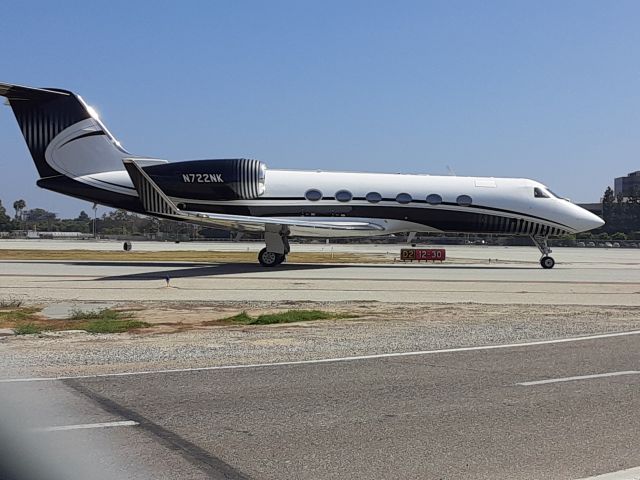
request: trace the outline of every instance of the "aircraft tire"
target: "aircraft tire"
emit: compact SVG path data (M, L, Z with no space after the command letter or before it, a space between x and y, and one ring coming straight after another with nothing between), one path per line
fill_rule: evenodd
M125 241L123 244L123 250L129 252L127 251L131 251L132 247L132 245L130 241Z
M540 263L543 269L551 269L554 267L555 263L554 259L549 256L545 256L541 258Z
M274 252L268 252L266 248L263 248L258 255L258 259L261 265L267 267L273 267L277 265L283 261L285 255L278 254Z

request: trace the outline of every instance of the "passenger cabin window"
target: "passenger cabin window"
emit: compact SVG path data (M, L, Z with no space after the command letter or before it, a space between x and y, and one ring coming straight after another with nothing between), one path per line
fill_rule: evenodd
M366 194L366 200L371 203L377 203L381 201L382 197L380 193L376 192L370 192Z
M458 196L456 202L457 200L458 205L463 206L468 206L472 204L472 199L470 196L466 195L460 195L461 196Z
M403 204L407 204L411 202L412 200L412 196L407 193L401 193L396 196L396 201L399 203Z
M317 201L321 199L322 199L322 194L319 190L315 189L309 189L305 194L305 198L310 201Z
M549 198L549 195L546 193L541 189L537 187L535 187L534 190L534 197L537 198Z
M352 193L347 190L339 190L335 195L336 200L340 202L347 202L351 201L352 197Z
M426 197L427 204L428 203L432 205L437 205L442 203L442 198L440 195L436 194L431 194Z

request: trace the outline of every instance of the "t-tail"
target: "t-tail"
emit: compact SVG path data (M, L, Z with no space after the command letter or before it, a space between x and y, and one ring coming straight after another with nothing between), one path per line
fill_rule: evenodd
M50 88L34 88L4 83L0 83L0 96L6 97L19 125L40 177L38 183L40 187L106 205L137 210L138 201L133 201L127 189L108 188L108 182L100 174L124 170L123 159L133 156L124 150L100 120L94 110L83 101L81 97L69 91Z

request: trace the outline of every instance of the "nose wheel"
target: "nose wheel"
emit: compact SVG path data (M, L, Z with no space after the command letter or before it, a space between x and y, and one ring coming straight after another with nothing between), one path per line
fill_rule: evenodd
M540 261L541 266L545 269L549 269L553 268L555 264L555 260L552 257L548 256L543 256Z
M552 269L555 265L555 260L549 255L552 251L548 244L548 237L537 237L531 236L531 238L540 251L542 256L540 260L540 264L543 269Z

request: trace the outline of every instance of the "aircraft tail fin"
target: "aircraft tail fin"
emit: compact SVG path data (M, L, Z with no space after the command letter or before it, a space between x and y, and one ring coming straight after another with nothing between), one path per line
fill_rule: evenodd
M66 90L34 88L0 82L0 96L6 97L9 105L12 109L41 178L63 175L73 177L104 171L122 169L122 157L131 155L122 149L94 112L78 95Z

